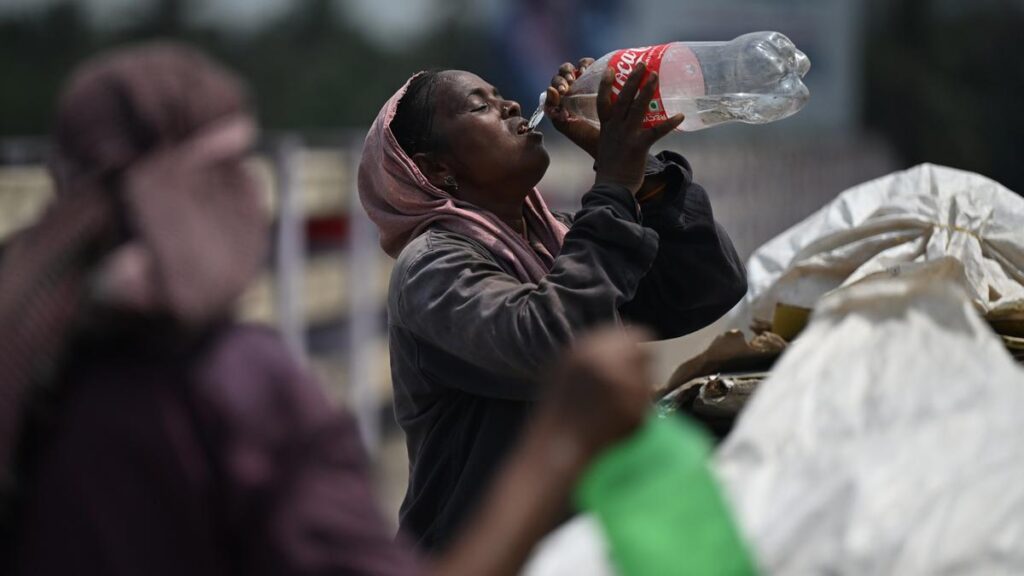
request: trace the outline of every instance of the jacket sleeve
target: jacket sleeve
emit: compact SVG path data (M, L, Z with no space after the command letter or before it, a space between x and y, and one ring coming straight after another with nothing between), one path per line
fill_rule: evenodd
M649 160L647 174L662 173L668 178L666 189L658 198L642 203L644 225L656 231L660 238L659 250L653 266L640 283L634 296L619 309L625 320L651 328L660 339L677 337L697 330L715 321L729 310L745 295L747 287L745 269L726 231L715 221L710 201L704 188L694 182L690 165L681 155L666 151Z
M534 380L558 352L582 331L593 326L619 320L618 308L633 297L638 285L654 261L658 246L658 233L641 225L637 203L627 189L618 186L596 185L582 198L582 204L549 273L537 283L523 282L504 271L482 247L458 235L429 234L430 245L414 254L408 261L401 255L392 278L392 294L389 298L390 321L443 350L485 370L519 379ZM537 392L526 386L501 385L481 379L466 385L470 394L516 400L532 400Z

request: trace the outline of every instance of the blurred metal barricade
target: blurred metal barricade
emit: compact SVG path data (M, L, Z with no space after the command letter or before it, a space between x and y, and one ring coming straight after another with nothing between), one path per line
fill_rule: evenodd
M239 318L276 325L290 348L324 381L335 400L344 403L357 415L363 437L371 454L378 448L382 435L394 429L386 332L386 294L392 261L379 249L377 231L363 211L356 192L356 175L363 137L360 131L330 133L313 139L286 133L265 138L251 161L254 171L265 184L268 206L274 217L274 244L265 269L239 302ZM725 139L685 134L669 138L657 146L682 152L692 164L696 180L707 188L718 220L726 227L744 258L765 241L811 213L846 188L900 168L886 143L866 136L836 138L827 134L756 140ZM45 168L45 140L37 139L0 140L0 245L18 230L33 222L53 197L53 186ZM540 186L553 209L576 210L580 197L593 183L592 160L571 146L554 138L550 146L552 164ZM665 366L677 365L682 353L673 351Z

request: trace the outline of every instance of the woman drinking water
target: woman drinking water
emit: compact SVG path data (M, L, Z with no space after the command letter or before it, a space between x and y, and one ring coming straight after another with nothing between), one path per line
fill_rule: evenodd
M729 310L746 292L745 272L728 236L714 220L707 193L693 181L689 162L671 151L649 157L649 148L682 121L681 115L645 130L640 122L659 80L639 66L613 102L608 75L598 96L601 130L567 114L557 104L580 70L568 64L560 68L549 89L547 113L556 127L595 158L595 184L581 197L581 210L567 216L550 212L536 186L550 164L541 133L529 129L518 103L504 99L496 88L472 73L454 70L417 73L386 102L368 133L359 172L359 191L366 211L380 229L382 248L396 260L388 296L389 337L396 416L407 437L411 477L400 515L401 529L428 551L443 548L472 508L529 415L539 392L539 376L554 356L584 330L606 322L643 325L661 338L675 337L702 328Z

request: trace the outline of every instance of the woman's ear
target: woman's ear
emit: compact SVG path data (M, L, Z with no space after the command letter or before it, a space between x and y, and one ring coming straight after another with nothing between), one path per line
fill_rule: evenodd
M417 166L422 174L436 187L445 190L450 187L445 181L451 182L454 176L447 162L439 160L434 153L420 152L413 155L411 158Z

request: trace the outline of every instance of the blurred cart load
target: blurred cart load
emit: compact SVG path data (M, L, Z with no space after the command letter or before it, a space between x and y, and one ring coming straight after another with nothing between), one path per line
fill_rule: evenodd
M715 470L764 575L857 575L1024 574L1024 439L1020 432L1020 415L1024 407L1024 371L980 312L961 260L947 256L857 282L822 296L804 330L780 358L716 453Z
M718 337L705 352L681 365L660 393L662 411L682 410L694 416L722 438L730 431L738 413L788 345L801 334L820 299L877 278L897 278L946 260L955 261L958 272L942 281L957 284L1014 358L1024 358L1024 198L981 175L929 164L925 164L853 187L800 223L766 243L753 254L748 263L749 292L743 304L733 314L732 323L737 329Z
M750 288L745 302L732 313L733 329L717 337L705 351L681 364L660 392L659 411L668 419L680 412L702 422L722 439L710 460L713 473L761 574L802 576L808 574L855 575L1023 574L1024 564L1024 437L1020 433L1020 414L1024 412L1024 369L1019 365L1024 307L1024 198L977 174L926 164L857 186L754 252L748 266ZM581 566L593 574L618 574L607 535L592 515L582 515L551 536L525 574L533 576L566 573ZM679 498L690 495L683 483Z

